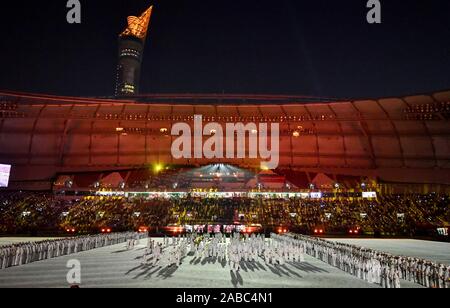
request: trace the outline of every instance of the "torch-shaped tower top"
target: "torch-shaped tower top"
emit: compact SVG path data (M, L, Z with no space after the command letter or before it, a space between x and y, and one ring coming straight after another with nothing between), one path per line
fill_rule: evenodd
M150 6L140 17L133 16L129 16L127 20L128 20L128 25L126 29L120 34L121 37L128 36L136 37L137 38L143 40L145 40L147 33L152 13L153 7L154 6Z

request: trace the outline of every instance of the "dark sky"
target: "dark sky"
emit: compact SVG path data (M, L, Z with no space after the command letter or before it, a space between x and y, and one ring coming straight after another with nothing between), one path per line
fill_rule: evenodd
M139 15L150 3L156 5L146 46L140 92L151 93L216 93L299 94L326 97L369 97L394 96L450 89L450 0L382 0L383 25L369 25L366 21L366 0L331 1L327 0L241 0L237 1L209 0L82 0L82 25L69 25L66 21L66 0L16 0L0 2L0 23L2 31L0 89L78 96L107 96L113 94L117 59L117 36L125 28L127 15Z

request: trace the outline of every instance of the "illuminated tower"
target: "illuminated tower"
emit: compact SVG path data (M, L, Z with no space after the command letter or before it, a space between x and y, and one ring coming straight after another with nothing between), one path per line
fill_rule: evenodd
M115 96L127 96L139 94L139 87L141 66L143 58L144 47L153 7L152 5L139 17L132 16L128 17L128 27L119 35L119 48L116 85Z

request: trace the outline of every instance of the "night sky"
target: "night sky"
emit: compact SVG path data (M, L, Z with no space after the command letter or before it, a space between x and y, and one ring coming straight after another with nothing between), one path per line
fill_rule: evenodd
M246 0L234 1L212 0L82 0L82 25L69 25L66 21L66 0L32 1L28 0L0 1L2 40L0 52L0 89L61 95L86 96L109 96L113 94L116 71L118 34L125 28L127 15L138 15L151 4L155 5L145 52L141 84L141 93L224 93L297 94L323 97L352 98L396 96L450 89L450 0L381 0L383 25L369 25L366 20L366 0L331 1L327 0Z

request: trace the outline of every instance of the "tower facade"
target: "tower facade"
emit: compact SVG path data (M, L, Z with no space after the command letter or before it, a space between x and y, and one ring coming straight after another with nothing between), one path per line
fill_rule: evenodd
M128 17L128 26L119 36L119 47L116 85L115 94L117 96L129 96L139 94L139 88L141 68L143 57L145 42L152 13L153 7L152 5L139 17L132 16Z

